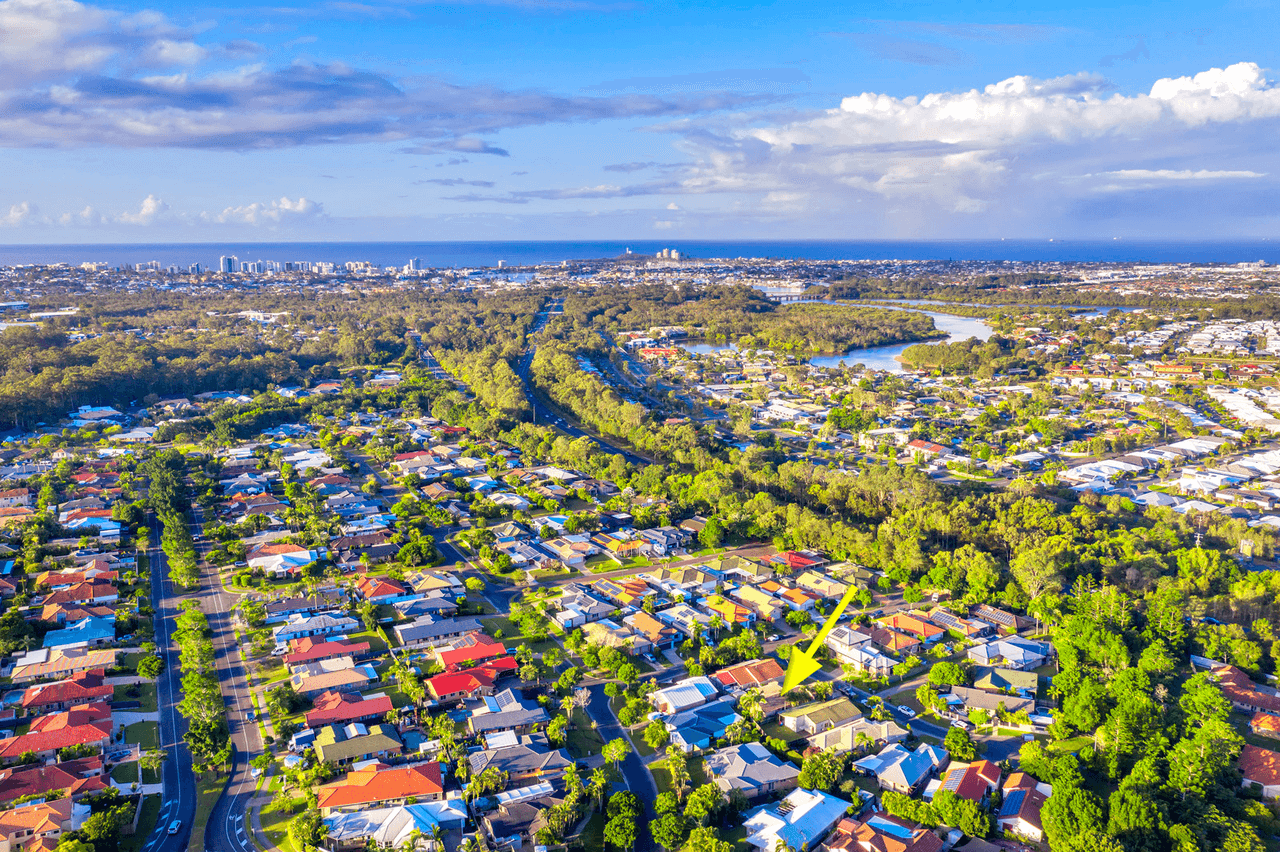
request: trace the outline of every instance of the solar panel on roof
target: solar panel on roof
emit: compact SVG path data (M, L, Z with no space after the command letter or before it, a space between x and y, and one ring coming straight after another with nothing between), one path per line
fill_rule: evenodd
M1026 794L1026 789L1018 789L1009 793L1005 799L999 812L999 816L1015 816L1019 813Z

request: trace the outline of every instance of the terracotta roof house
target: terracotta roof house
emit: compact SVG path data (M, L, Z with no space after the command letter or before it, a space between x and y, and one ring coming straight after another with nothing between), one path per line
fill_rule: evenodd
M369 667L361 666L308 673L299 673L291 676L290 683L299 694L311 697L327 691L356 692L365 689L376 680L376 676L371 676L365 669Z
M1218 683L1221 690L1236 709L1248 712L1261 712L1280 715L1280 695L1255 683L1241 670L1233 666L1225 665L1213 669L1212 673Z
M449 701L461 698L476 698L493 693L495 684L501 677L513 675L518 671L518 662L508 655L489 660L475 667L437 675L426 681L426 686L431 695L438 701Z
M1242 786L1247 788L1257 785L1263 797L1272 800L1280 798L1280 753L1251 745L1245 745L1240 754L1237 765L1242 774Z
M729 593L729 595L755 611L759 617L768 621L776 622L784 619L790 608L780 600L762 588L748 585L744 585Z
M645 611L641 610L623 618L623 622L627 625L638 635L644 637L656 649L673 648L680 636L679 632Z
M920 650L922 643L915 637L877 626L870 629L871 643L889 653L910 654Z
M845 818L838 823L835 830L824 845L828 852L941 852L945 845L935 832L904 819L878 812L861 819Z
M443 799L443 786L440 765L434 761L396 768L374 768L352 771L341 781L321 786L317 791L317 806L323 818L337 812L352 812L390 805L405 804L406 799L412 797L422 800L437 801Z
M30 804L0 813L0 849L4 852L16 852L20 850L39 850L50 849L56 846L61 835L74 827L72 820L73 802L69 799L61 799L54 802Z
M41 603L45 605L65 603L84 604L105 604L114 603L119 600L119 591L111 582L95 580L75 584L66 588L55 591L46 596Z
M29 687L24 693L20 703L21 707L30 713L40 715L65 710L75 706L104 701L109 702L113 695L113 686L104 683L105 669L95 669L79 673L68 679L51 683Z
M786 673L775 659L770 658L763 660L755 660L742 663L720 670L711 676L725 689L762 687L772 683L782 683Z
M991 792L999 788L1002 773L998 765L986 760L981 760L968 764L953 764L942 777L939 789L949 791L962 798L966 798L979 804L983 804Z
M73 800L86 794L102 790L109 786L103 772L103 759L98 755L47 765L25 766L0 769L0 806L25 796L38 796L58 791Z
M356 657L366 654L370 647L369 642L351 642L345 639L329 640L322 637L307 636L292 640L293 651L282 658L286 666L294 666L347 656Z
M1280 740L1280 717L1269 713L1257 712L1250 721L1250 729L1253 734Z
M938 641L944 637L946 632L943 628L925 619L906 613L894 613L877 620L884 626L915 637L928 644Z
M461 668L506 655L506 649L503 643L476 630L460 638L447 648L438 649L436 653L439 661L447 670L456 671Z
M385 695L366 696L332 690L320 693L313 700L313 709L306 713L305 720L308 728L316 728L329 724L341 724L351 722L366 722L382 719L394 709L390 697Z
M378 577L365 576L356 581L356 589L363 598L371 603L378 604L390 603L396 600L400 600L411 594L406 586L394 580Z
M0 739L0 763L10 763L19 760L23 754L30 752L45 760L55 756L58 750L77 745L87 745L102 749L110 743L113 729L110 707L105 703L100 702L80 706L54 714L36 717L27 733Z

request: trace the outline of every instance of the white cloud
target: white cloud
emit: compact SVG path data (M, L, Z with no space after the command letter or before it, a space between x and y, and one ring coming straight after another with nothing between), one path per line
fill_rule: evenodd
M1195 170L1185 169L1181 170L1161 169L1122 169L1103 173L1103 175L1115 179L1153 181L1190 181L1244 179L1252 179L1266 177L1266 173L1244 170Z
M17 227L29 223L36 216L36 207L29 202L24 201L11 206L6 214L0 216L0 226L7 227Z
M265 204L257 202L247 205L226 208L212 220L217 222L255 225L262 224L277 224L287 221L295 221L323 215L323 204L300 196L296 201L283 197Z
M124 212L115 217L115 221L124 224L149 226L165 216L171 210L167 203L150 193L142 202L137 213Z
M1146 93L1116 94L1106 80L1088 73L1046 80L1020 75L977 89L902 97L867 92L844 98L838 107L780 123L761 122L760 116L734 116L731 121L709 119L665 128L684 134L677 146L694 161L662 190L669 193L738 193L760 200L762 212L867 223L873 234L972 232L980 225L993 234L1027 233L1026 227L1072 220L1079 206L1097 198L1093 177L1105 179L1111 192L1240 192L1269 185L1280 164L1280 91L1255 64L1246 62L1189 76L1157 80ZM1121 208L1094 208L1089 216L1117 215ZM635 194L635 187L622 187L617 195Z

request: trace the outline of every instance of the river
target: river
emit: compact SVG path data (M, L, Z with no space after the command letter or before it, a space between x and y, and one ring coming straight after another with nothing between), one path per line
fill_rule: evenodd
M810 358L808 363L821 367L838 367L843 363L849 366L861 363L865 368L893 372L902 372L903 364L896 359L907 347L921 341L912 341L881 346L852 349L842 355L823 355ZM889 310L899 310L923 313L932 318L938 330L948 335L945 340L932 339L929 343L962 341L971 338L986 340L992 335L992 329L981 319L932 312L885 306L874 306ZM734 344L696 343L680 345L692 354L710 354L738 349Z

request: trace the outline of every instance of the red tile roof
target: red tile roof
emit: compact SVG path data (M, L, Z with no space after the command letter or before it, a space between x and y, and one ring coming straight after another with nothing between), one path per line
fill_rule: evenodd
M384 695L365 698L360 695L333 691L324 691L314 699L313 710L305 715L307 726L313 728L329 724L354 721L369 718L384 718L393 708L390 698Z
M0 803L7 803L24 796L43 794L59 791L72 798L82 794L105 789L107 785L102 774L103 762L101 756L92 756L45 766L16 767L0 769Z
M1272 786L1280 784L1280 753L1251 745L1244 745L1238 760L1238 766L1245 781L1260 783L1264 786Z
M440 650L438 656L441 663L446 669L454 670L468 662L475 663L505 655L506 651L503 643L475 630L458 640L452 648Z
M360 770L349 773L343 781L322 786L318 790L318 808L339 808L357 805L367 805L414 796L439 796L443 791L442 777L439 763L430 762L401 768Z
M36 718L27 734L0 739L0 760L16 759L25 752L41 753L76 745L96 743L111 737L113 730L110 707L105 703L99 702L78 707L63 712Z
M504 656L486 662L472 668L438 675L428 680L426 685L435 698L460 693L472 694L482 688L492 687L499 677L516 672L518 668L517 662L511 656Z
M289 666L326 659L339 656L364 654L370 647L369 642L327 641L322 637L302 637L293 641L294 651L283 656L283 662Z
M714 677L725 687L737 685L750 687L763 685L772 682L778 682L784 680L785 672L777 661L772 659L766 659L747 662L727 668L715 673Z
M25 709L38 708L63 703L89 703L95 701L110 700L113 694L113 686L102 683L106 673L104 669L96 669L79 673L68 679L48 684L30 687L24 693L20 704Z

